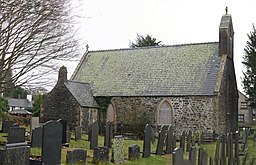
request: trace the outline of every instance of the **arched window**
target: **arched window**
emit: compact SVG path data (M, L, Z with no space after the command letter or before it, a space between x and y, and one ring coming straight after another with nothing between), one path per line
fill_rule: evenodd
M111 123L115 123L116 117L116 115L114 107L112 103L110 103L107 110L107 121L110 121Z
M173 113L170 105L169 102L168 102L165 100L161 102L158 107L157 112L158 110L157 121L158 125L168 125L173 124Z

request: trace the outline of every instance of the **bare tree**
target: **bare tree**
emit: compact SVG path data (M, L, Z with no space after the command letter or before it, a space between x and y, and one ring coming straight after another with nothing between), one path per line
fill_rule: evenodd
M54 71L56 71L59 66L60 61L73 59L77 54L75 51L77 47L77 39L74 37L75 33L72 22L73 18L70 14L71 8L70 0L0 0L0 78L0 88L2 92L9 82L20 85L40 84L41 85L49 82L49 76L46 76Z

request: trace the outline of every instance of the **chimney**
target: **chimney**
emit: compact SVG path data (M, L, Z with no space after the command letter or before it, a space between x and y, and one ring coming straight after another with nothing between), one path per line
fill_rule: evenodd
M220 56L225 55L227 55L228 58L233 59L233 53L234 37L234 33L233 28L232 19L230 14L227 14L227 7L226 9L226 14L222 16L219 28L219 54Z
M65 66L63 66L59 69L58 82L56 83L61 83L62 84L67 81L67 70Z

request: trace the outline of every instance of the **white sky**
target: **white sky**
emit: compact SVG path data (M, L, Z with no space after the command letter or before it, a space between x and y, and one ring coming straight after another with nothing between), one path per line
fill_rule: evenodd
M77 5L78 5L80 9L75 11L87 18L80 19L80 26L79 35L83 40L83 49L87 43L90 50L116 49L129 47L129 42L133 42L136 38L137 34L144 35L148 34L151 35L163 44L168 45L191 43L209 42L218 41L219 37L219 33L218 28L220 23L221 17L225 12L225 7L228 6L228 13L232 15L235 36L234 57L237 81L239 90L242 90L241 81L243 67L241 63L244 52L243 50L247 40L247 35L252 29L252 24L256 22L256 16L255 12L256 0L197 0L81 0ZM69 76L72 74L77 64L73 64L68 67Z

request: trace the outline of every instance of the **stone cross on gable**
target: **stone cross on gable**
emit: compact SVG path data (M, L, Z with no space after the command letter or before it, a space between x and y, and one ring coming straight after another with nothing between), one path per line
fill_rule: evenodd
M226 14L228 14L228 7L225 8Z

